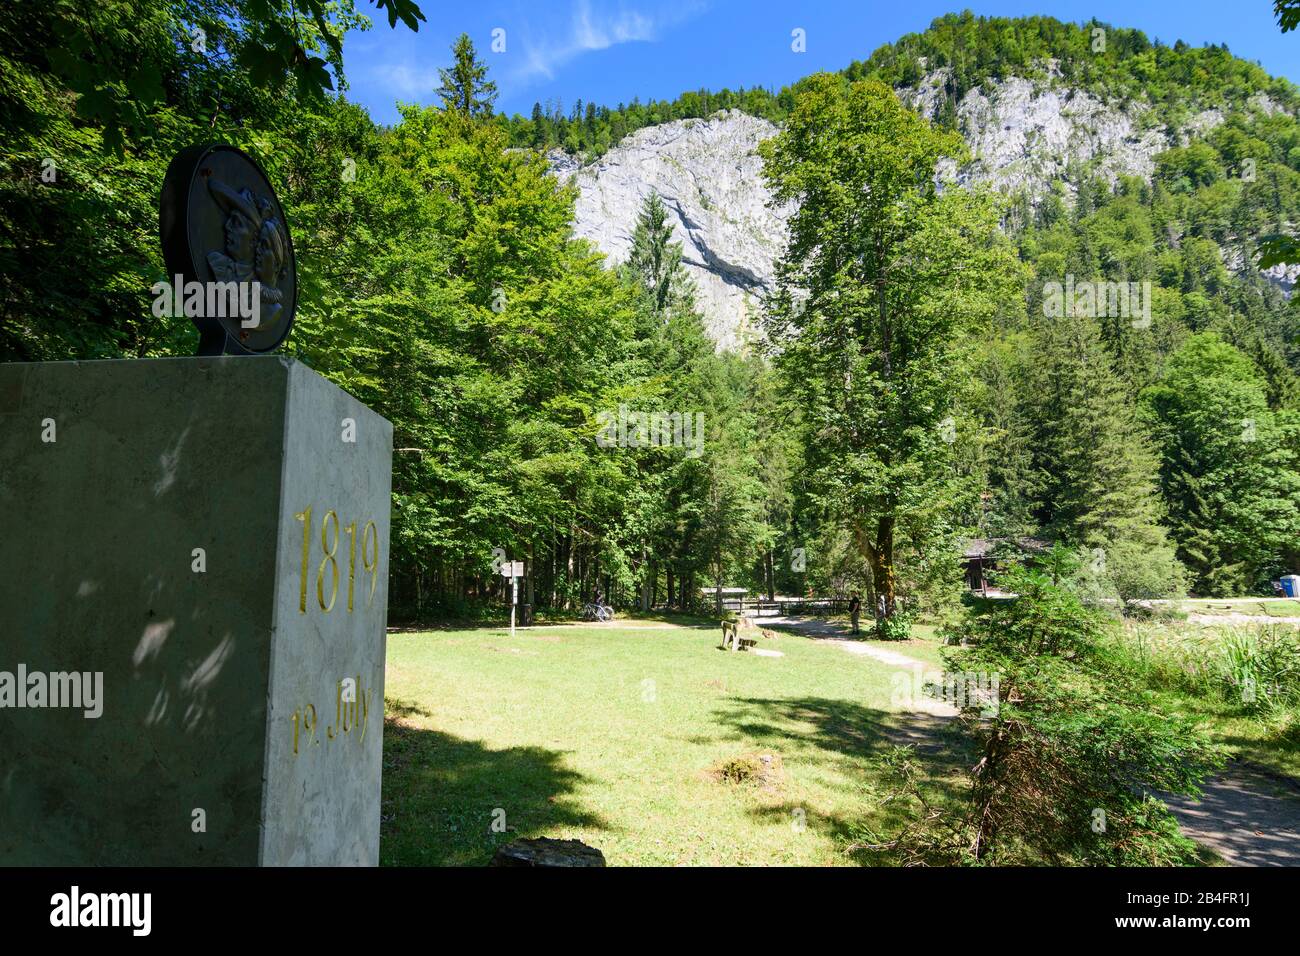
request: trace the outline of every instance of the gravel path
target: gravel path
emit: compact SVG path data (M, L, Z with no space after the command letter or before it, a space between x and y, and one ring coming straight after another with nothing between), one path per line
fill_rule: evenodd
M1300 795L1295 784L1289 785L1235 762L1227 771L1204 786L1202 798L1198 801L1183 797L1161 795L1187 835L1217 852L1230 864L1240 866L1300 866Z
M906 710L942 718L954 717L959 712L954 706L919 692L923 676L936 675L942 670L935 665L870 642L852 639L845 627L825 620L808 620L796 618L775 617L762 619L762 625L795 632L820 639L853 655L869 657L899 670L906 670L917 676L909 678L902 699ZM925 737L926 731L934 728L922 728L920 737Z
M1300 866L1300 782L1283 782L1236 762L1223 774L1206 783L1200 800L1161 794L1187 836L1217 852L1229 864L1239 866ZM893 667L934 671L934 666L871 642L844 639L848 634L844 627L822 619L772 618L762 623L825 640L849 653L872 658ZM922 696L914 696L911 710L915 718L903 742L916 744L921 751L935 748L935 733L958 711L943 702Z
M1194 612L1188 615L1188 622L1192 624L1205 625L1246 624L1282 624L1294 626L1300 625L1300 617L1287 616L1255 615L1236 612L1211 614Z

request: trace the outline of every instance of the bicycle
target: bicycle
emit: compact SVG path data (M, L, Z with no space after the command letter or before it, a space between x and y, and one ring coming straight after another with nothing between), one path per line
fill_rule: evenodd
M607 622L613 620L613 609L609 606L598 603L587 603L582 609L582 617L584 621L588 621Z

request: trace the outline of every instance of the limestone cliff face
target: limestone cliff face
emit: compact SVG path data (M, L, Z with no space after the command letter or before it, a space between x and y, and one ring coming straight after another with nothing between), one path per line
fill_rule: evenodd
M596 161L585 165L556 150L547 157L555 174L578 185L575 234L589 239L615 263L626 260L641 201L652 190L659 192L668 207L711 335L721 348L735 348L758 334L761 297L772 288L775 262L783 250L790 208L771 208L755 147L778 130L770 123L734 110L705 119L677 121L637 131ZM957 106L957 123L970 149L971 161L961 168L940 169L940 175L962 184L986 183L1006 192L1025 191L1035 203L1070 172L1089 168L1113 183L1123 174L1151 178L1156 153L1203 134L1225 120L1218 109L1191 114L1181 129L1170 129L1156 122L1147 105L1110 103L1061 82L1050 63L1046 79L1007 78L970 90ZM898 91L901 98L924 116L937 116L947 73L934 70L913 88ZM1269 278L1290 292L1300 270L1271 270ZM1271 113L1280 107L1259 93L1246 108ZM1240 256L1227 266L1240 270Z
M772 124L734 110L703 119L677 121L636 131L594 163L582 167L557 150L547 156L557 176L574 179L579 190L575 234L591 241L615 263L625 262L631 247L631 238L643 199L652 191L660 193L674 223L674 238L683 244L683 261L696 284L698 302L712 338L723 348L735 348L756 333L761 297L772 288L774 264L784 248L789 210L768 208L769 194L761 179L757 145L777 131Z
M1138 175L1149 179L1154 170L1154 155L1173 145L1164 127L1150 125L1148 108L1136 104L1121 112L1083 91L1015 77L968 91L957 107L958 126L971 152L971 161L959 170L949 168L959 184L988 183L1006 192L1024 191L1037 202L1070 170L1095 165L1097 173L1113 184L1120 175ZM900 90L900 97L930 119L937 117L947 70L930 73L914 90Z
M1224 112L1213 108L1193 113L1176 129L1158 122L1149 105L1135 101L1111 103L1063 82L1054 63L1047 63L1047 78L1032 80L1016 77L989 82L967 92L957 107L957 123L971 153L971 160L958 170L951 165L940 173L953 176L959 184L987 183L1005 193L1024 192L1036 203L1072 171L1088 171L1114 185L1120 176L1139 176L1150 182L1158 153L1206 134L1225 121ZM937 119L948 70L938 70L927 75L915 88L898 90L900 98L929 119ZM1282 108L1260 92L1249 100L1246 109L1271 115Z

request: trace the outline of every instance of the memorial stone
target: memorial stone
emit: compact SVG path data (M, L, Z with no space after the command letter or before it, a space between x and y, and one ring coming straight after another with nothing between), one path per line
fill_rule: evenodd
M260 306L255 323L201 309L191 314L203 338L200 357L0 365L0 615L0 865L373 865L378 864L385 638L389 557L392 427L386 420L298 361L267 353L287 336L297 298L287 221L259 167L230 147L207 147L178 154L164 191L162 225L167 257L185 283L250 282Z

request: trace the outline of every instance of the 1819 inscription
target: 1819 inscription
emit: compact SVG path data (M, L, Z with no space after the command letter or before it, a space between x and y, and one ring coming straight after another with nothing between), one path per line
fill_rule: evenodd
M337 553L341 523L336 511L331 509L325 513L320 526L320 546L322 556L316 572L316 594L319 607L323 612L330 613L338 596L340 571ZM361 536L361 559L364 572L371 576L365 606L371 606L376 590L379 565L379 544L377 528L373 520L365 523ZM307 613L308 581L310 572L313 508L310 506L294 515L295 519L303 523L300 593L300 613ZM357 552L357 522L353 521L343 529L348 535L347 609L350 614L354 609L355 576ZM326 581L327 567L330 581L328 601L326 597Z

